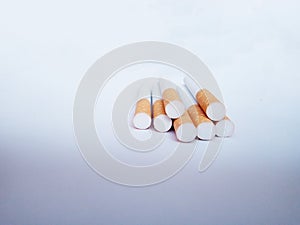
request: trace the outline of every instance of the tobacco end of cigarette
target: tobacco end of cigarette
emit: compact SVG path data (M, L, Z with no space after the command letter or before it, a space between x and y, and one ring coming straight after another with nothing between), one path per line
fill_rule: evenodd
M224 118L224 119L216 123L216 136L221 137L229 137L233 135L234 129L234 123L227 117Z
M164 132L168 131L171 127L172 125L172 121L167 115L163 114L162 114L158 116L153 119L153 125L156 130L160 132Z

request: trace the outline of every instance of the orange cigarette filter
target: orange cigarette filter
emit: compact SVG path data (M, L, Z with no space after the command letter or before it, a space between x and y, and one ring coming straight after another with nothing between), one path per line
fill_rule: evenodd
M187 110L195 127L196 127L197 133L198 138L202 140L211 140L215 135L215 126L213 122L208 118L203 110L202 110L193 97L189 92L185 93L182 89L179 88L178 91L180 95L183 102L187 108Z
M177 139L180 141L185 142L190 142L194 140L196 136L196 129L187 111L185 111L183 115L180 117L174 120L173 125L176 135Z
M214 121L218 121L222 120L225 116L226 114L226 110L224 104L217 99L209 90L202 88L201 88L190 78L185 76L184 81L184 82L191 93L196 99L198 103L209 119L213 120Z
M162 96L164 100L165 105L166 105L173 101L181 101L179 96L176 90L172 88L169 88L164 91Z
M169 130L171 128L172 124L172 120L166 115L164 103L162 99L160 88L158 82L154 84L152 88L152 103L153 123L153 128L160 132L165 132Z
M176 90L176 85L166 80L162 79L160 79L159 84L160 84L160 88L164 102L165 111L168 116L173 119L179 118L184 112L185 110L185 108L181 100L179 95Z
M211 104L217 102L215 103L220 103L220 102L209 90L205 89L201 89L201 90L197 92L196 97L196 99L197 101L204 111L207 111L207 109L209 106Z
M164 103L163 100L156 100L153 105L153 118L155 118L159 116L160 115L166 115L164 107Z
M137 98L135 107L135 111L133 119L133 124L135 128L140 129L147 129L150 127L152 119L151 118L151 90L148 84L146 84L141 87L140 88L137 94Z
M136 104L135 115L137 115L139 113L144 113L151 117L151 105L149 100L144 98L145 99L140 99Z
M188 108L188 113L189 113L191 118L193 122L196 127L200 125L202 123L207 122L211 122L211 120L207 118L207 117L203 110L197 105L193 105Z

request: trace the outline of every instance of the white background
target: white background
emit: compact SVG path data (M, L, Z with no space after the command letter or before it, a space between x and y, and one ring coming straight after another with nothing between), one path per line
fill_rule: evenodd
M300 224L300 156L298 142L300 120L299 93L300 21L298 1L258 1L192 1L149 0L111 1L37 1L0 1L0 224ZM77 87L86 70L101 56L112 49L127 43L144 40L165 41L179 45L195 53L212 71L222 91L229 114L236 124L236 131L233 137L224 141L221 153L215 163L204 173L198 173L197 168L201 154L196 154L188 165L176 176L161 184L143 188L131 188L114 184L102 178L92 171L81 157L73 134L72 107Z

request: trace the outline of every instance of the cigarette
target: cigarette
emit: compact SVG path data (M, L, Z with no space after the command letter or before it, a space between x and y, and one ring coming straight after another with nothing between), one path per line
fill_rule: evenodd
M197 137L202 140L209 140L213 139L216 133L214 123L210 120L199 106L196 101L191 95L189 92L184 92L182 89L181 92L178 88L178 91L182 100L186 107L192 121L197 130Z
M226 115L225 118L222 120L215 123L216 125L216 136L221 137L229 137L233 135L234 129L234 124Z
M173 119L179 118L185 112L185 108L176 90L176 85L166 80L162 79L160 79L160 82L159 82L165 109L165 111L168 116L169 117Z
M172 125L172 121L166 114L163 101L158 83L155 83L152 88L152 105L153 119L153 123L154 129L155 129L160 132L164 132L168 131L171 127Z
M214 121L218 121L222 120L225 116L226 114L226 110L224 104L219 101L209 90L202 88L201 88L190 78L185 76L184 81L184 82L187 87L191 93L196 99L198 103L202 109L206 114L208 118Z
M133 120L133 124L135 128L140 129L146 129L150 127L151 123L151 106L150 102L151 98L151 91L148 87L144 86L142 86L139 91L138 94L138 96L136 104L135 112Z
M185 111L183 115L178 118L174 120L173 125L177 139L182 142L190 142L194 140L196 136L196 129L187 111Z

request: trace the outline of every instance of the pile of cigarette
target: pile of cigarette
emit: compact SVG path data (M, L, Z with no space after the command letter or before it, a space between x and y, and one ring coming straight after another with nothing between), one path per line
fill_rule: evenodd
M155 83L151 89L143 88L140 89L137 100L133 120L134 127L138 129L148 129L153 124L154 129L160 132L168 132L173 126L177 139L182 142L191 142L197 137L201 140L212 140L215 136L220 137L227 137L232 136L234 128L234 124L226 115L226 110L224 104L217 99L209 90L202 88L194 81L189 77L185 77L184 82L186 91L168 80L162 79Z

